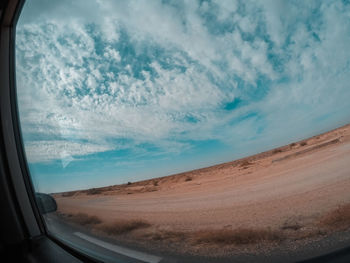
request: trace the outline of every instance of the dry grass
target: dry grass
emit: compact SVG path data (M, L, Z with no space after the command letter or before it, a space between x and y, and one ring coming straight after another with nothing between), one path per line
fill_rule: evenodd
M294 236L294 239L297 240L308 239L312 239L316 237L323 236L327 233L326 232L321 230L322 229L310 229L306 231L297 231L295 235L291 235L291 237L290 238Z
M296 231L302 228L303 227L300 223L295 220L291 219L290 219L286 221L285 221L283 225L281 226L281 230L291 230Z
M180 242L184 242L193 245L203 244L214 245L245 245L254 244L262 242L279 242L285 239L285 237L281 231L275 231L268 229L237 229L233 230L221 229L219 230L204 230L191 232L171 231L161 231L150 233L145 234L144 237L153 241Z
M176 242L184 240L187 236L186 233L178 231L166 231L162 230L164 231L153 232L155 233L149 233L143 236L146 238L155 241L163 241L165 240L169 242Z
M302 228L302 226L300 226L300 225L296 223L297 224L286 224L281 227L282 230L292 230L296 231Z
M102 222L101 219L96 216L91 216L87 214L83 213L78 213L76 214L57 214L62 217L63 217L68 220L79 225L85 226L92 225L100 224Z
M240 167L247 167L254 164L254 163L251 162L247 160L245 160L240 163Z
M83 226L92 226L97 229L110 235L117 235L126 233L137 229L146 228L152 225L146 221L142 220L118 220L111 223L102 223L102 220L96 216L91 216L87 214L83 213L72 214L68 214L57 212L57 215L62 218L73 223Z
M118 220L111 223L106 223L99 226L98 229L110 235L118 235L130 232L137 229L150 227L152 225L147 222L148 221L140 220Z
M194 242L198 244L207 243L230 245L234 244L235 245L253 244L265 241L274 242L279 242L284 239L284 235L280 232L267 229L246 229L226 230L222 230L200 231L195 234L194 238Z
M326 214L320 219L319 224L322 227L326 227L332 229L336 229L343 230L349 228L350 228L350 204L346 204L346 205L339 206L338 208Z

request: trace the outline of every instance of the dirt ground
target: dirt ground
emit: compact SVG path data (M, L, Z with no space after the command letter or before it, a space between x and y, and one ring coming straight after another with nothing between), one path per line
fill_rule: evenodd
M141 219L148 222L151 226L152 231L182 231L221 230L265 228L272 229L287 229L291 226L298 225L298 229L310 228L324 215L343 205L350 203L350 124L333 131L239 160L189 172L128 184L71 192L54 194L60 212L64 214L72 214L80 212L97 216L104 222L112 222L116 220L137 220Z

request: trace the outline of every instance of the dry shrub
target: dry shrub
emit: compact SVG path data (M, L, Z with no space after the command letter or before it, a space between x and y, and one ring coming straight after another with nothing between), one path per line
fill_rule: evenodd
M281 230L291 230L295 231L299 230L304 227L297 221L297 220L293 218L288 218L290 219L287 219L281 227Z
M97 188L92 188L87 190L86 189L86 194L88 195L92 195L101 194L102 192L102 190Z
M280 153L283 151L280 149L274 149L272 153L275 154Z
M280 228L283 230L292 230L296 231L302 228L302 226L300 224L296 223L286 223Z
M282 241L284 238L281 232L271 230L267 229L246 229L226 230L222 230L200 231L194 235L194 242L198 244L205 243L209 243L231 245L233 244L236 245L253 244L265 241L275 242Z
M173 242L184 240L186 238L186 234L184 232L174 231L158 231L160 232L146 234L145 237L150 239L154 241L161 241L165 240Z
M296 143L292 143L291 142L290 147L292 147L296 146Z
M333 229L338 229L342 230L345 229L350 228L350 204L346 204L346 205L339 206L338 208L326 214L320 219L319 224L319 225L323 227L327 227Z
M65 192L60 195L63 197L70 197L76 194L76 191L72 191L70 192Z
M75 214L68 214L64 216L67 218L69 218L69 220L77 224L85 226L88 225L93 225L100 224L102 221L96 216L91 216L87 214L83 213L79 213Z
M153 181L153 185L156 186L158 186L158 181Z
M245 160L241 162L240 165L242 167L246 167L252 165L253 165L253 163L247 160Z
M307 143L306 141L302 141L301 143L300 141L300 146L304 146L308 144Z
M192 181L192 178L189 176L188 176L185 178L185 182Z
M104 232L110 235L117 235L126 233L137 229L150 227L152 225L143 220L117 220L119 221L115 221L112 223L107 223L99 226L99 229Z

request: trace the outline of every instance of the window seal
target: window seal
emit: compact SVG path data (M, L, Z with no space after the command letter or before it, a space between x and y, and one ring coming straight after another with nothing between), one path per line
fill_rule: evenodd
M36 202L34 187L32 182L24 148L17 103L15 60L15 49L16 25L25 1L26 0L8 0L3 6L3 11L0 15L0 120L0 135L4 135L1 139L4 145L2 153L5 161L4 165L6 169L6 177L8 185L12 190L11 198L15 205L17 217L16 220L20 221L22 233L20 239L24 242L28 240L34 252L38 244L44 242L52 241L52 246L58 246L71 256L76 258L84 262L101 262L74 247L73 247L48 232L44 219L40 212Z
M20 130L17 107L16 88L15 63L15 43L16 25L19 15L24 4L24 0L10 0L5 3L1 19L0 58L1 71L0 108L0 115L1 127L3 136L5 161L6 159L9 170L8 173L9 180L14 190L14 197L21 213L20 217L24 220L24 227L27 238L33 238L41 235L46 232L45 225L35 202L34 189L30 179L23 149L23 145Z

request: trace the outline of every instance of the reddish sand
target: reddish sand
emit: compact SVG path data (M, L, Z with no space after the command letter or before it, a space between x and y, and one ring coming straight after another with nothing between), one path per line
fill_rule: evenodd
M71 213L83 212L100 217L103 221L108 222L118 219L141 219L146 220L159 229L176 230L187 230L250 227L266 227L279 228L288 221L296 221L303 225L308 225L320 216L334 209L339 205L350 203L350 124L327 133L304 140L307 144L299 142L240 160L190 172L124 185L119 185L101 188L97 194L87 194L87 190L55 195L60 212Z

